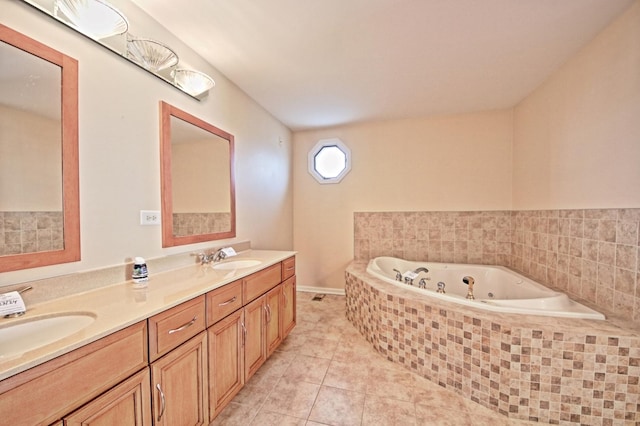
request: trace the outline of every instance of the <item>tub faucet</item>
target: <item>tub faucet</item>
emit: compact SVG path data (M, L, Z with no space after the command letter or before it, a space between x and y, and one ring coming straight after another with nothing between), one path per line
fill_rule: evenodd
M466 296L466 299L470 299L471 300L475 299L474 295L473 294L473 288L475 281L473 277L469 276L466 276L462 278L463 283L464 283L468 285L468 292Z
M425 267L420 267L416 269L413 271L417 274L421 272L429 273L428 272L430 271Z
M398 270L394 268L393 271L397 273L396 274L395 279L398 281L402 281L402 273Z
M441 281L437 283L437 293L442 293L442 294L446 293L445 290L445 283Z
M426 289L427 282L425 282L431 278L421 278L419 281L418 286L419 288Z

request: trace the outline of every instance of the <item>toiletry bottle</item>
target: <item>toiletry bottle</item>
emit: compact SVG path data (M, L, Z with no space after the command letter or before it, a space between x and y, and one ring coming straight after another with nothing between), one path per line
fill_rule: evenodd
M132 278L134 283L134 287L139 288L146 287L148 279L148 273L147 266L143 257L134 257L134 263L133 267Z

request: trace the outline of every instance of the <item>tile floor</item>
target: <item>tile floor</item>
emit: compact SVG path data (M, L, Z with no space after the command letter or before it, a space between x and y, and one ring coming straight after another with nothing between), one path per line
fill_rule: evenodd
M256 425L262 426L365 425L385 426L390 425L528 425L539 424L509 419L418 376L380 356L345 318L345 297L328 295L321 301L312 301L314 294L298 292L297 326L272 356L248 382L242 390L211 425L239 426Z

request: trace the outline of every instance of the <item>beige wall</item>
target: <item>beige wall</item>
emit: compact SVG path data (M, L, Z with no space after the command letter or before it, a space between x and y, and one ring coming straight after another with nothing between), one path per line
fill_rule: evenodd
M35 114L0 105L0 211L61 211L62 207L61 127L59 121Z
M362 125L296 133L294 137L295 184L294 195L294 248L300 251L298 266L300 286L342 288L344 267L353 259L353 211L508 210L640 207L640 0L636 0L632 7L571 59L512 111L503 111ZM340 185L319 185L306 172L306 155L318 139L340 137L353 151L353 170Z
M636 1L632 7L611 24L541 86L515 108L515 132L513 152L513 209L613 208L622 207L640 207L640 1Z
M505 110L452 116L370 123L312 131L298 132L294 136L294 248L299 251L297 267L300 286L343 288L345 267L353 258L353 211L473 210L503 210L511 207L511 174L512 110ZM307 172L307 153L319 140L337 136L351 149L353 158L351 171L340 184L321 185Z
M290 131L198 56L162 28L138 25L135 34L161 40L177 50L182 61L211 75L217 84L205 100L198 102L144 71L56 22L22 2L11 1L2 3L2 23L79 60L80 148L80 197L82 262L0 274L0 285L8 284L123 263L134 255L152 258L174 253L193 251L212 244L204 244L162 249L160 226L139 226L139 210L160 210L159 101L164 100L234 135L236 147L237 240L249 239L256 248L292 249L292 230L291 135ZM132 24L141 22L142 14L139 9L118 0L117 7L125 13Z
M230 203L229 142L219 137L209 139L189 141L171 145L172 167L173 213L197 213L230 212Z

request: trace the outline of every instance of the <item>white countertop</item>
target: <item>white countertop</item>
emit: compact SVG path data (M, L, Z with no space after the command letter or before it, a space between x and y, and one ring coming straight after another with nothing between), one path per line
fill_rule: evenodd
M78 348L200 295L251 274L295 255L293 251L247 250L226 261L253 259L261 261L260 265L234 270L215 270L209 265L193 265L149 276L148 287L141 289L134 289L132 281L124 282L34 305L27 304L27 314L15 319L0 319L0 328L32 320L38 317L54 316L63 313L84 313L95 317L94 321L85 328L62 339L18 355L4 356L0 347L0 380L4 379ZM11 348L11 352L16 353L15 348Z

